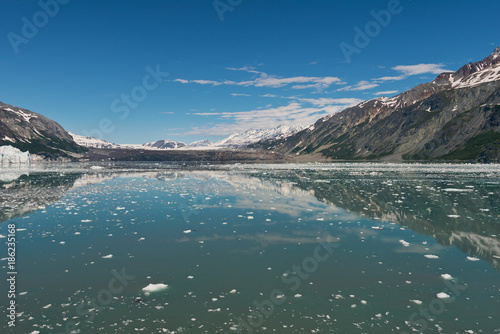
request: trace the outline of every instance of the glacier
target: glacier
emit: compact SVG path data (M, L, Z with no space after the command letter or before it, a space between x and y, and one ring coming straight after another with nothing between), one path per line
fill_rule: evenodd
M23 152L15 147L8 145L0 146L0 165L23 164L31 164L31 157L29 151Z

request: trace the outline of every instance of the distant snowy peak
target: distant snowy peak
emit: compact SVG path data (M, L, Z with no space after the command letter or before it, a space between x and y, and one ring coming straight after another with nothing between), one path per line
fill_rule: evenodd
M157 141L143 144L144 147L149 147L159 149L176 149L180 148L187 147L186 143L169 140L159 140Z
M143 144L116 144L92 137L83 136L68 132L77 144L89 148L112 149L139 149L160 150L183 149L193 149L197 150L210 149L218 149L232 147L242 147L262 140L271 139L282 139L292 135L306 128L303 124L289 125L283 125L269 129L252 129L242 132L236 132L224 139L214 143L208 140L202 140L193 142L188 145L182 142L169 140L160 140Z
M281 125L277 127L268 129L252 129L242 132L236 132L232 134L226 138L215 143L214 146L223 147L236 147L249 145L263 140L270 139L282 139L290 136L308 127L300 123L295 125Z
M189 144L188 146L191 147L209 147L215 145L210 141L205 139L205 140L196 141Z
M68 131L69 134L71 135L73 139L78 145L89 148L120 148L120 145L119 145L112 143L96 138L88 136L83 136L72 133Z

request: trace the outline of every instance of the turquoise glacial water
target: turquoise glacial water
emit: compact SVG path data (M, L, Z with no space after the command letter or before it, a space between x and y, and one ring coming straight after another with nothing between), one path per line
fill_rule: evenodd
M0 171L0 240L6 242L9 224L16 224L16 317L16 327L7 326L8 286L5 278L0 283L1 333L413 333L500 333L500 165L363 164L246 165L195 166L138 164L73 164L24 170L6 169ZM2 274L7 277L7 245L0 250Z

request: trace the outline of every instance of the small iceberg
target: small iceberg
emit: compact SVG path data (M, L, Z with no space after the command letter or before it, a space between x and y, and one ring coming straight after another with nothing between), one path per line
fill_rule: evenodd
M142 291L146 294L144 295L148 295L151 293L158 292L164 290L168 288L168 285L160 283L156 284L150 284L142 289Z
M431 254L430 254L423 255L427 258L432 259L438 259L439 257L439 256Z
M446 294L448 293L441 292L437 294L437 297L441 299L445 299L450 298L450 295Z

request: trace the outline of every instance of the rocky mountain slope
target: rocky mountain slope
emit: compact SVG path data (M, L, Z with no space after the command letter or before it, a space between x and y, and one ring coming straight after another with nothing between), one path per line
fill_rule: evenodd
M306 129L290 137L279 140L266 140L250 146L281 152L302 155L319 153L326 157L349 160L353 159L420 160L466 160L487 162L492 161L500 161L500 46L492 54L481 61L464 66L455 72L440 74L434 81L417 86L410 90L391 98L383 97L367 101L338 113L322 118Z
M66 157L72 154L83 152L86 150L75 143L72 137L57 123L49 119L44 116L25 109L6 104L0 102L0 146L9 145L24 151L28 151L47 158Z

